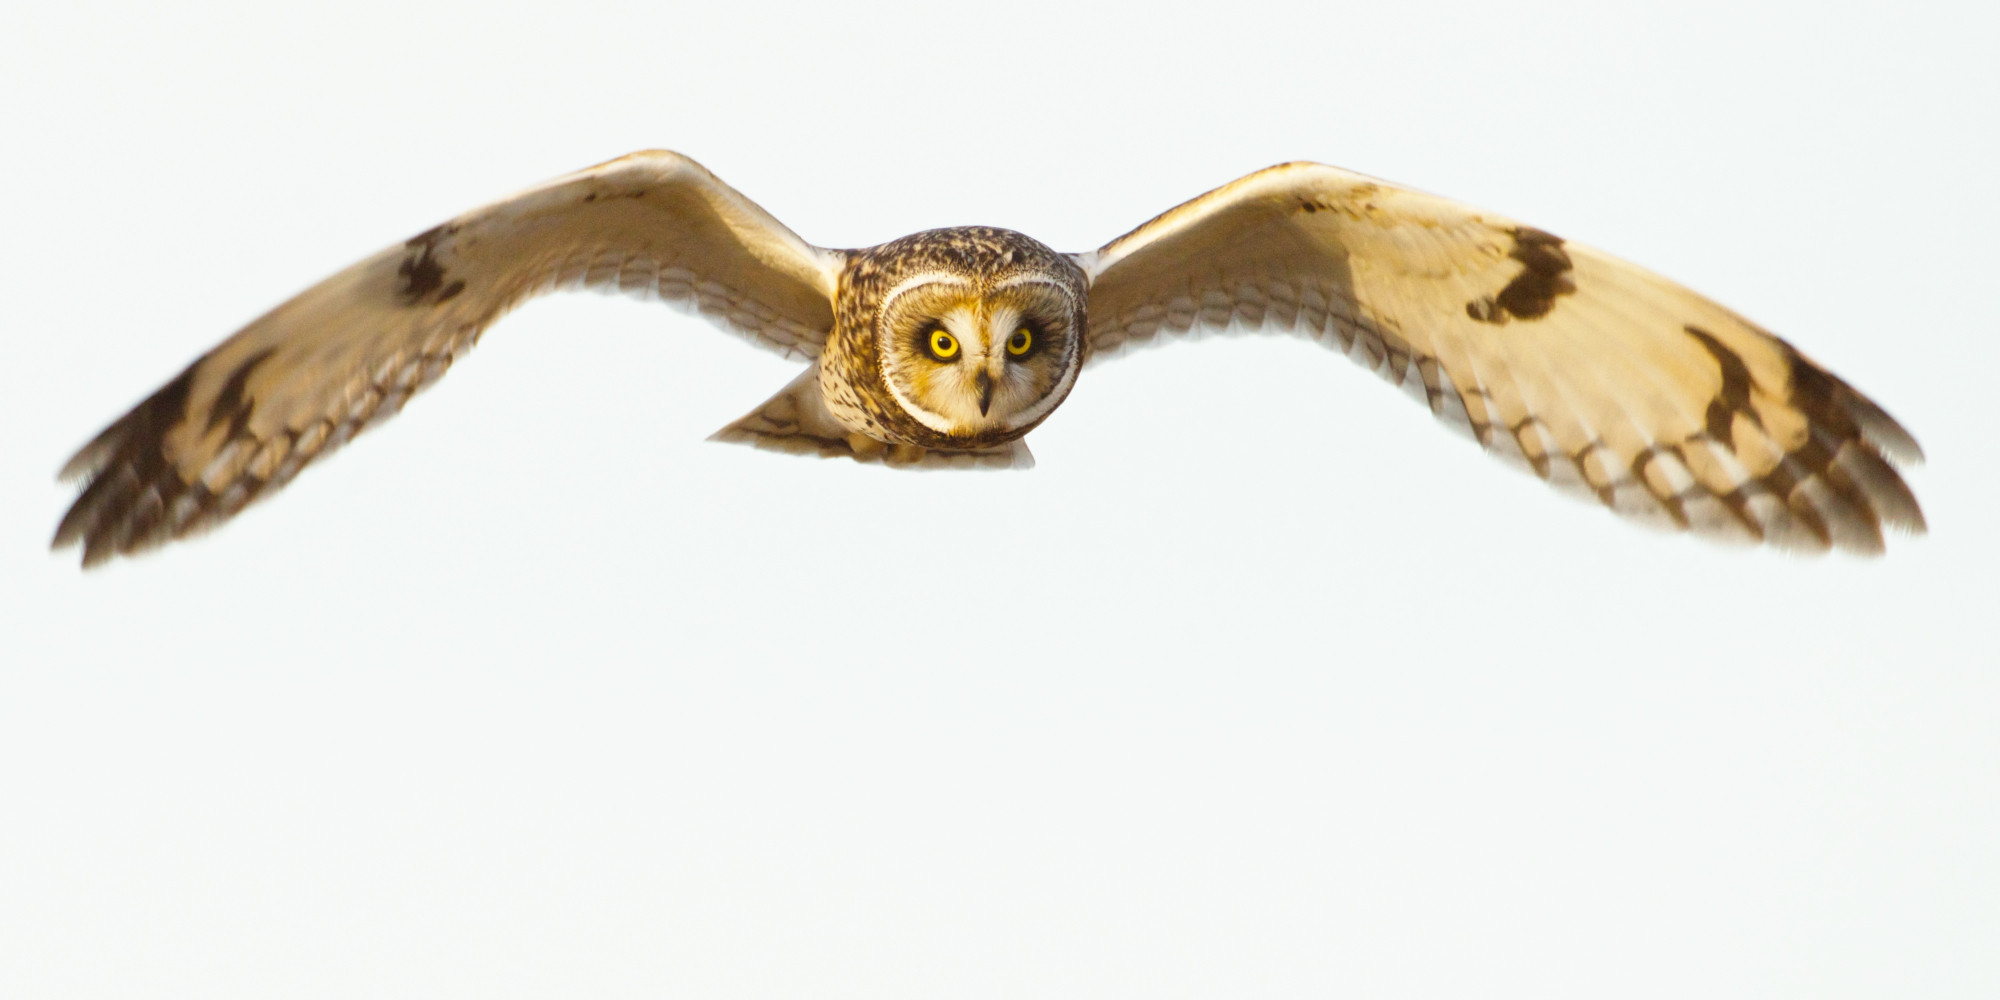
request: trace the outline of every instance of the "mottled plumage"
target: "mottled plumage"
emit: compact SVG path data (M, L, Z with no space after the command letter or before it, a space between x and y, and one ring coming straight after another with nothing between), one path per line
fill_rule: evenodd
M1081 369L1141 344L1207 327L1293 330L1342 351L1388 378L1495 453L1627 516L1707 535L1808 550L1880 551L1884 527L1923 532L1922 511L1888 460L1921 461L1917 443L1879 407L1779 339L1690 290L1593 250L1494 215L1319 164L1290 163L1255 173L1170 210L1091 253L1061 254L1015 231L978 227L928 231L860 251L812 247L685 156L647 151L588 169L469 213L358 263L279 307L213 349L83 448L62 472L89 480L56 532L54 545L82 544L86 566L215 525L376 421L442 374L507 309L556 288L603 287L684 304L752 341L814 364L772 398L715 436L765 447L923 466L1030 465L1023 438L1067 397Z

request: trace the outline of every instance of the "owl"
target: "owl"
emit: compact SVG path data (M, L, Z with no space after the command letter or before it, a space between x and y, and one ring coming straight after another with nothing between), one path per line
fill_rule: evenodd
M549 290L590 287L652 297L689 308L757 344L811 363L792 382L713 438L766 448L911 467L1025 467L1033 463L1023 438L1060 407L1085 369L1143 345L1207 330L1285 330L1340 351L1384 377L1486 449L1559 487L1633 519L1715 538L1806 550L1881 551L1885 527L1921 534L1925 517L1892 462L1920 462L1917 442L1879 406L1781 340L1714 302L1630 264L1528 225L1343 170L1299 161L1256 172L1179 205L1091 252L1061 253L1019 232L978 226L931 230L858 251L814 247L689 158L651 150L589 168L460 216L357 263L274 309L208 352L84 446L61 472L86 483L54 534L54 547L80 544L86 567L212 527L287 483L305 466L388 417L443 374L508 309Z

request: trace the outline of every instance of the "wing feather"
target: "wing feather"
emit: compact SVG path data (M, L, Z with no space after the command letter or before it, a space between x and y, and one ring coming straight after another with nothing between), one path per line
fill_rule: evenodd
M1507 460L1632 519L1725 540L1756 541L1802 550L1881 551L1884 528L1924 532L1922 511L1890 460L1916 464L1923 456L1914 439L1881 408L1774 335L1676 283L1589 248L1496 215L1324 165L1292 162L1252 174L1183 204L1077 260L1091 280L1089 358L1094 363L1162 338L1227 327L1291 329L1340 350L1427 403L1434 414Z
M54 547L81 543L86 566L210 527L290 480L303 466L398 411L408 398L439 378L497 318L524 300L552 290L592 287L657 298L688 308L764 346L795 357L816 358L833 321L831 301L844 254L813 247L689 158L651 150L580 171L458 217L357 263L274 309L207 353L81 449L60 475L88 480L54 536Z

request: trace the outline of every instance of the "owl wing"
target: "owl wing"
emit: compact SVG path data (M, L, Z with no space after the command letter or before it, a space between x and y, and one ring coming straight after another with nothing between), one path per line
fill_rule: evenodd
M89 477L55 534L54 547L81 543L86 566L218 524L256 498L280 487L308 463L397 411L408 397L438 378L501 314L530 297L559 288L594 287L652 296L693 309L750 339L787 354L816 358L833 321L831 302L843 253L815 248L690 159L667 151L634 154L553 181L459 217L367 258L277 307L210 351L82 448L62 470L62 478Z
M1095 361L1162 336L1235 325L1292 329L1338 349L1400 386L1491 451L1625 515L1672 529L1806 550L1881 551L1884 525L1922 533L1924 516L1907 486L1885 458L1921 462L1917 443L1884 410L1784 342L1702 296L1633 265L1490 213L1323 165L1293 162L1255 173L1179 206L1091 253L1073 255L1091 279L1088 346Z

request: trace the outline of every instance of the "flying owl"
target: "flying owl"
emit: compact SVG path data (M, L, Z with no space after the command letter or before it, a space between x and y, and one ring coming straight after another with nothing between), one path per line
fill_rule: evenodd
M1093 251L1064 254L1015 231L977 226L926 231L860 251L812 246L688 157L649 150L589 168L463 215L355 264L271 311L208 352L82 448L61 472L88 480L53 536L55 548L81 543L86 567L217 525L401 406L444 373L505 311L545 291L592 286L680 303L760 345L812 363L786 387L713 437L773 449L911 466L1030 466L1024 437L1059 408L1086 367L1163 338L1227 328L1288 330L1340 351L1383 376L1493 453L1625 516L1709 536L1807 550L1881 551L1885 526L1922 533L1924 515L1890 461L1921 462L1919 445L1884 410L1785 342L1696 293L1610 256L1489 213L1321 164L1291 162L1254 173L1184 203Z

